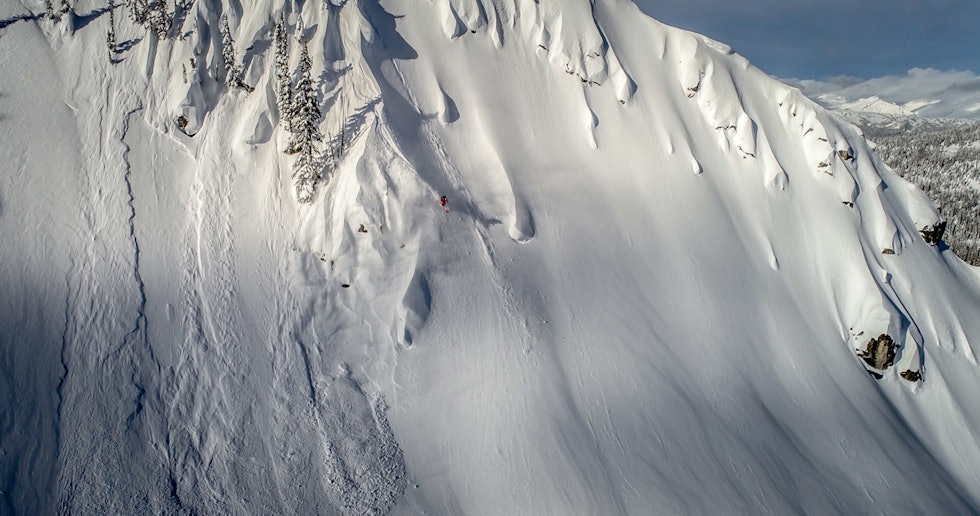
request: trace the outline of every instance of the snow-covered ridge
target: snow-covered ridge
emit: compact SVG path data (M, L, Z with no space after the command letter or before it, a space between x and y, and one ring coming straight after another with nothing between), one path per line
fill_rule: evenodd
M115 9L117 52L106 57L107 11L79 2L74 27L28 16L0 28L0 68L24 72L0 77L2 149L0 283L9 294L0 305L2 404L2 508L22 512L590 513L974 512L980 502L976 354L980 277L936 242L941 220L930 200L884 166L859 131L749 64L723 44L660 24L628 2L483 1L231 2L180 3L166 38L158 39ZM310 203L296 203L289 132L277 105L275 25L280 12L290 37L288 67L295 76L303 43L309 48L327 159Z

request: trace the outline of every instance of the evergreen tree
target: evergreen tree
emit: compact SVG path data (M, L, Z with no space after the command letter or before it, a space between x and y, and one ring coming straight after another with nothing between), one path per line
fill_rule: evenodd
M109 27L107 34L106 42L109 54L110 61L112 61L117 49L117 45L114 25L115 27L114 8L110 5L109 14Z
M290 112L292 97L292 83L289 68L289 62L288 37L285 25L284 15L281 11L276 18L274 35L275 51L276 97L277 106L281 122L285 124L286 128L291 131Z
M125 6L132 22L137 25L142 25L146 22L149 7L147 1L148 0L125 0Z
M158 40L164 40L168 38L172 21L170 16L167 11L167 5L165 0L156 0L153 4L149 5L146 20L146 27L155 35Z
M294 138L286 152L299 155L293 166L293 176L299 202L311 202L317 182L321 177L322 165L320 153L317 147L317 142L321 142L323 137L319 130L321 115L316 92L313 85L312 72L312 64L306 43L303 43L298 70L299 80L290 111Z
M222 47L222 54L226 73L225 82L229 87L242 87L242 82L241 76L242 72L240 67L236 62L235 52L227 16L222 16L221 21Z

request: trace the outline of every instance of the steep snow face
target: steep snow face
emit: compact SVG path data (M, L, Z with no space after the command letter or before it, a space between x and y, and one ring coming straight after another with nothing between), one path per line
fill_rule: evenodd
M5 511L471 513L976 512L980 503L978 368L972 344L980 335L980 276L942 247L929 244L941 219L929 199L885 167L859 133L715 41L658 24L627 2L484 2L473 0L232 4L203 0L187 6L167 40L157 41L117 13L118 64L105 60L105 13L77 17L72 35L50 20L14 20L0 29L2 69L24 71L0 77L4 173L0 185L3 303L0 483ZM313 58L330 161L310 203L296 203L276 94L272 34L279 11L285 12L294 67L301 38ZM250 91L225 86L219 22L227 14Z

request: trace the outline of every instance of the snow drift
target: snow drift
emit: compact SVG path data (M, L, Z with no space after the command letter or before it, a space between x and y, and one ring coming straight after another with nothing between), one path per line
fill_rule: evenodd
M0 9L0 132L3 138L0 187L0 318L0 504L10 512L403 513L699 513L976 512L980 506L978 366L973 344L980 335L979 275L936 242L941 218L926 196L884 166L861 134L717 42L657 23L628 2L485 1L481 0L179 3L167 38L158 39L116 10L117 52L106 57L107 9L81 1L58 23L6 0ZM296 203L285 129L277 106L272 32L280 11L289 30L291 67L305 42L313 59L328 161L311 203ZM225 16L236 44L247 89L226 84L219 26Z

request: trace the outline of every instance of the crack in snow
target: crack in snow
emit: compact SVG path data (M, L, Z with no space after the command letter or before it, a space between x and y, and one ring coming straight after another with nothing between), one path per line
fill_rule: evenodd
M128 235L132 242L133 248L133 275L139 296L139 302L132 329L124 336L120 345L110 356L115 355L131 344L142 343L147 352L150 362L159 374L160 365L149 343L148 330L148 320L146 314L147 298L145 284L140 269L141 250L138 237L136 233L136 207L135 196L132 179L132 165L129 155L131 148L126 141L133 115L143 110L142 104L138 103L136 107L130 110L124 115L119 140L124 149L122 156L125 172L123 177L127 196L126 203L129 209L127 221L128 229ZM143 400L147 390L141 380L135 357L133 359L131 382L137 392L133 402L132 412L126 417L126 429L131 429L132 422L142 413L144 407Z
M69 334L71 322L71 292L70 277L66 277L65 312L64 311L65 320L61 338L60 361L62 371L55 389L57 399L54 430L56 451L55 456L60 456L61 440L61 423L63 419L64 409L64 388L69 372L67 353L69 341ZM75 267L69 267L70 270Z

